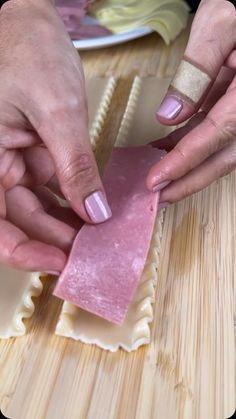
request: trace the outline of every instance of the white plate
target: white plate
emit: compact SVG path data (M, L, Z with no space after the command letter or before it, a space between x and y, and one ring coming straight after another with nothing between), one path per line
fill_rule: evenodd
M146 27L142 27L120 34L109 35L104 37L94 38L82 40L74 40L73 43L76 48L80 50L83 50L101 48L106 47L122 43L135 39L142 37L149 34L153 32L152 28Z

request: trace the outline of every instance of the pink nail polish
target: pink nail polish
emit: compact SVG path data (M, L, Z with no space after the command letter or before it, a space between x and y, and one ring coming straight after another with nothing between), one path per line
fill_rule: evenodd
M152 187L152 191L153 193L158 192L163 189L168 185L170 184L170 181L164 181L162 182L161 182L157 184Z
M100 191L95 191L89 196L85 199L85 207L88 214L92 222L96 223L100 223L105 221L111 218L112 214L111 210L104 194Z
M177 116L178 116L181 111L183 107L183 102L178 98L174 96L169 95L165 97L156 113L157 116L168 119L173 119Z
M56 276L59 276L60 274L60 272L56 271L46 271L45 274Z

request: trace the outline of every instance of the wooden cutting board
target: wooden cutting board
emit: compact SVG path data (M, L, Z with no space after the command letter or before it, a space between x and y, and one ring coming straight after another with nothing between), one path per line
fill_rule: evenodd
M234 293L236 234L235 200L236 192L236 174L233 173L192 197L167 209L165 214L158 282L156 293L155 314L150 345L129 354L121 350L116 353L110 353L93 346L86 345L64 338L55 336L54 331L62 303L51 295L55 280L49 279L45 282L43 294L37 301L35 315L27 322L28 333L25 337L0 341L0 403L3 414L12 419L186 419L223 419L232 415L235 408L234 305ZM107 158L108 149L103 145L115 142L133 84L133 79L119 79L109 109L100 129L98 141L100 158Z
M120 351L114 354L70 340L55 336L54 331L61 306L59 301L50 296L54 285L51 279L45 284L43 293L37 301L35 315L27 324L28 333L25 337L0 342L0 405L5 415L13 419L222 419L232 415L235 408L235 353L233 316L235 308L234 292L236 241L235 211L236 177L235 173L216 183L204 191L178 204L168 208L165 215L158 283L156 291L155 317L152 326L152 337L150 345L130 354ZM108 144L116 138L131 88L133 75L167 77L172 77L185 48L190 26L169 47L155 34L121 45L97 51L85 51L81 53L86 77L109 76L126 78L118 83L107 118L100 133L100 139L105 138ZM103 146L98 158L106 160L109 150Z

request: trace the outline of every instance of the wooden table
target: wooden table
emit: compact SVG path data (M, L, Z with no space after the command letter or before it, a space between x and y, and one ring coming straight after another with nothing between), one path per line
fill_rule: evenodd
M155 317L152 327L152 337L150 345L130 354L120 351L114 354L67 339L55 336L54 331L61 304L51 297L53 283L49 283L36 306L36 312L29 324L29 332L25 337L0 342L0 403L5 415L14 419L223 419L232 415L235 405L234 324L233 326L236 235L235 199L236 193L236 177L234 173L212 185L202 192L178 204L169 207L165 215L158 283L156 294ZM187 28L174 43L167 47L156 34L142 39L108 49L81 53L86 76L120 76L126 78L134 75L163 77L172 75L184 50L188 34ZM106 135L111 135L111 123L106 129ZM120 113L113 110L113 120Z
M190 24L179 36L175 41L167 47L162 40L156 33L127 43L108 48L95 51L82 51L80 54L83 61L85 73L86 77L103 76L115 76L126 77L134 75L139 75L142 77L152 76L163 77L171 77L173 74L183 54L189 34Z

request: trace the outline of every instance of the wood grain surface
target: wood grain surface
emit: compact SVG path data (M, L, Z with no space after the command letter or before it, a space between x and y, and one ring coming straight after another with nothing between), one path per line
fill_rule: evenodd
M68 339L55 336L54 331L62 303L51 295L55 280L51 278L45 282L44 290L36 305L35 315L28 322L28 333L25 337L0 341L0 403L3 414L12 419L224 419L232 415L235 408L235 356L233 315L235 306L234 293L236 241L236 219L235 214L236 176L234 172L205 190L166 210L161 250L158 285L156 291L155 317L152 326L152 337L150 345L130 354L120 351L112 353ZM188 28L170 47L166 47L156 34L121 46L99 51L83 52L82 56L87 77L102 75L122 76L117 94L100 136L115 140L131 86L130 78L135 74L143 75L171 76L183 52L188 32Z

